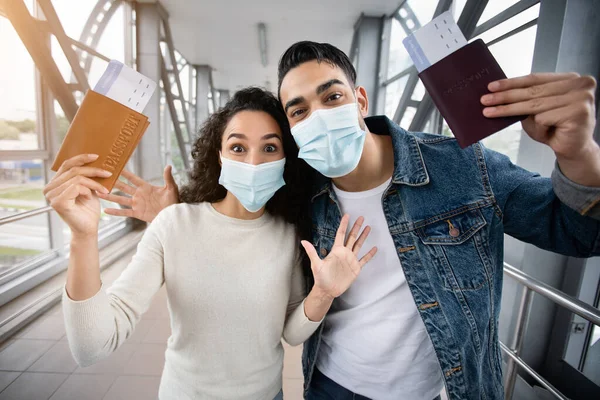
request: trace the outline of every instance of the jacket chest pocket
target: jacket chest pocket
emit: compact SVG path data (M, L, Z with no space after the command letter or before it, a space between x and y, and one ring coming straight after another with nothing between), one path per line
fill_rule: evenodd
M447 213L439 218L435 218L432 222L424 224L417 229L417 234L424 245L427 254L431 256L443 278L445 288L453 291L476 290L483 288L488 280L483 259L486 246L483 246L486 221L479 209L461 211Z

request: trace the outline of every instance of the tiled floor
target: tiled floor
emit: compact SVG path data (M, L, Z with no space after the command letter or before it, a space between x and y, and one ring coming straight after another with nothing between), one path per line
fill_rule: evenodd
M154 303L138 325L132 337L108 358L90 367L80 369L72 358L66 339L60 305L56 306L4 343L0 344L0 400L137 400L156 399L162 370L164 363L164 352L167 339L170 334L168 315L166 304L166 293L163 288L157 296ZM302 398L301 347L292 348L284 344L286 351L284 366L284 391L286 400L298 400Z

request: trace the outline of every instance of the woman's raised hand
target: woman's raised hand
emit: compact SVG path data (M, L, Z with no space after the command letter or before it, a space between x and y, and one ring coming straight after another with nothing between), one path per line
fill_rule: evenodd
M44 188L43 192L50 205L59 215L71 229L73 235L93 235L97 234L100 215L100 202L95 192L108 193L108 190L99 183L90 178L96 177L105 178L112 176L111 172L98 168L90 167L85 165L97 159L99 155L89 154L82 154L66 160L61 166L56 174Z

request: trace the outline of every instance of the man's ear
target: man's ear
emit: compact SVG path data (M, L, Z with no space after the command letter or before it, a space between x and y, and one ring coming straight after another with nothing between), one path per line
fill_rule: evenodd
M355 92L359 109L360 112L362 117L365 118L368 116L369 106L369 102L367 93L365 88L361 86L357 86L359 87L356 87Z

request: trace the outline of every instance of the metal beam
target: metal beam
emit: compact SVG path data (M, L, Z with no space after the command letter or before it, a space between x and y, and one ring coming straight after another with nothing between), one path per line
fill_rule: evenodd
M38 159L42 160L46 160L50 158L48 150L0 150L0 159L4 161L25 160L34 160Z
M169 23L168 20L163 19L162 24L165 35L165 39L167 54L170 59L170 65L173 70L174 81L178 92L180 105L181 107L184 119L185 120L181 121L185 123L188 141L192 136L192 131L188 113L184 99L183 89L179 75L179 71L177 68L177 62L175 54L175 50ZM163 59L163 65L166 70L166 65ZM185 169L188 169L187 164Z
M72 121L77 111L78 107L74 97L67 84L63 78L52 56L51 52L44 39L44 34L40 30L35 20L31 15L22 0L0 0L0 2L7 16L32 58L36 66L40 71L63 110L68 120Z
M72 47L70 38L66 34L57 14L52 4L49 0L37 0L39 6L43 12L45 18L49 25L51 32L57 40L71 68L72 72L75 76L81 91L85 93L90 88L86 74L82 68L80 62L80 58Z
M187 151L186 144L181 131L181 124L174 102L172 91L171 83L167 72L164 58L159 51L159 55L161 64L161 73L166 102L168 106L177 140L184 166L186 170L190 169L189 156Z
M98 52L92 48L74 39L70 38L68 38L71 42L72 45L86 52L107 62L111 62L111 59Z

